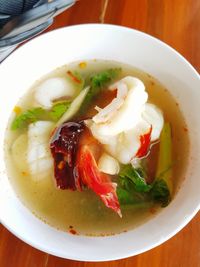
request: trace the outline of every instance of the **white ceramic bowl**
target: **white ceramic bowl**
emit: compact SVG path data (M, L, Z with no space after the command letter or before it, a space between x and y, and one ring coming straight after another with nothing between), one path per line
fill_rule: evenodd
M199 177L200 169L200 121L199 117L200 97L200 77L191 65L177 52L162 42L146 34L130 29L111 25L90 24L69 27L60 29L40 36L22 46L0 65L0 130L0 214L1 223L18 237L34 247L44 251L64 258L88 261L101 261L119 259L138 254L148 250L162 243L174 235L189 222L199 209L200 203L200 181ZM3 155L3 146L4 132L10 112L20 96L24 93L35 80L59 66L74 61L94 58L114 60L132 65L151 74L166 86L178 101L188 125L191 144L190 159L185 180L174 200L159 215L132 231L109 237L95 237L75 236L61 232L45 224L34 216L27 208L23 206L13 191L6 176Z

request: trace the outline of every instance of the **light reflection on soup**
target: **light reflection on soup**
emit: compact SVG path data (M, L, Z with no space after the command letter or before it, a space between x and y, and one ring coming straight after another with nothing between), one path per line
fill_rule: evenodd
M160 210L159 205L151 202L143 204L121 206L122 219L112 210L107 208L96 194L88 189L84 189L82 192L57 189L53 176L53 168L51 174L47 173L41 180L32 180L26 160L28 140L26 128L21 130L13 131L9 128L14 116L12 114L8 127L5 140L6 161L8 174L12 184L22 202L38 217L50 225L64 231L76 232L80 234L93 235L107 235L114 234L129 230L145 222L151 218ZM164 120L171 124L172 134L172 150L173 166L172 164L173 177L174 195L183 179L187 164L189 147L189 143L187 129L178 104L169 93L166 88L150 75L134 68L123 64L110 61L93 60L83 64L74 63L58 68L35 83L25 96L16 105L24 110L29 109L35 105L33 101L33 94L36 87L43 81L49 78L56 77L65 77L68 70L75 70L81 73L85 77L93 73L97 73L108 68L122 68L122 72L118 75L116 81L126 76L131 76L139 78L144 84L149 96L148 101L159 107L163 112L164 116ZM101 92L84 115L87 118L93 116L96 112L93 107L97 106L104 107L110 102L113 97L111 92L106 90ZM148 182L152 182L154 178L156 170L159 143L152 147L151 152L145 161L148 169ZM15 140L21 135L16 144Z

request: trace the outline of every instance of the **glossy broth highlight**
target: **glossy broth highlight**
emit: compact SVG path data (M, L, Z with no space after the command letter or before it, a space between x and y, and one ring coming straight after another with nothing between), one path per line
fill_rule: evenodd
M16 132L9 131L10 123L9 123L5 141L6 161L8 174L12 184L22 202L38 217L52 226L64 231L69 231L75 233L90 235L107 235L114 234L131 229L145 222L157 213L160 208L150 205L147 207L142 205L133 207L129 206L122 208L123 217L121 218L111 210L105 207L97 195L89 190L81 192L57 189L53 177L53 169L51 174L40 181L36 181L32 180L28 172L28 167L25 162L25 157L23 151L27 150L27 138L25 134L21 141L20 146L22 153L19 153L20 160L25 163L23 170L19 170L13 160L11 153L13 143L19 135L26 132L24 129ZM173 174L174 192L176 192L181 182L184 178L184 175L187 165L189 150L189 144L187 128L177 102L173 98L164 86L163 86L155 79L148 74L127 65L109 61L94 60L87 62L87 66L83 68L77 63L73 63L59 68L52 72L35 83L25 96L21 99L17 105L25 109L33 107L32 98L35 87L44 80L50 77L66 76L66 70L76 70L84 74L91 74L109 68L118 67L122 67L122 73L118 79L128 75L135 76L143 81L149 96L149 101L160 107L164 114L164 120L170 122L172 129L173 153ZM154 145L148 163L150 176L154 176L157 157L157 151L158 145ZM109 93L103 93L94 101L93 106L104 106L110 102ZM88 116L93 114L93 107L88 111Z

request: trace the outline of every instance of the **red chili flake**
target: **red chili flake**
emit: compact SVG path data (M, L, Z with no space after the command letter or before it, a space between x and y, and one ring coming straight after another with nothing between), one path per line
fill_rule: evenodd
M152 214L154 214L158 211L156 209L152 207L152 208L149 209L149 212Z
M153 81L151 81L151 85L154 86L155 84L155 82Z
M187 127L183 127L183 129L185 132L189 132L188 131Z
M69 233L70 233L74 235L75 235L79 234L75 231L77 230L71 229L70 228Z
M152 127L152 125L149 130L146 134L140 136L140 146L137 152L135 157L139 158L143 157L147 154L149 147L151 139Z
M81 80L77 77L70 71L67 71L67 73L71 78L73 81L80 84L81 82Z

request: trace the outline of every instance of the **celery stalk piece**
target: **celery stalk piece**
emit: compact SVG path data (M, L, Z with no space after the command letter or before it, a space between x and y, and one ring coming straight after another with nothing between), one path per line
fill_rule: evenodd
M87 87L81 91L79 95L73 100L69 108L68 109L59 120L56 124L56 127L58 127L63 123L66 121L67 121L73 117L79 110L88 92L90 87L89 86Z
M169 190L171 196L172 194L173 189L172 178L172 144L171 127L169 123L165 123L162 130L160 138L158 162L156 174L156 180L160 180L161 179L165 181Z

